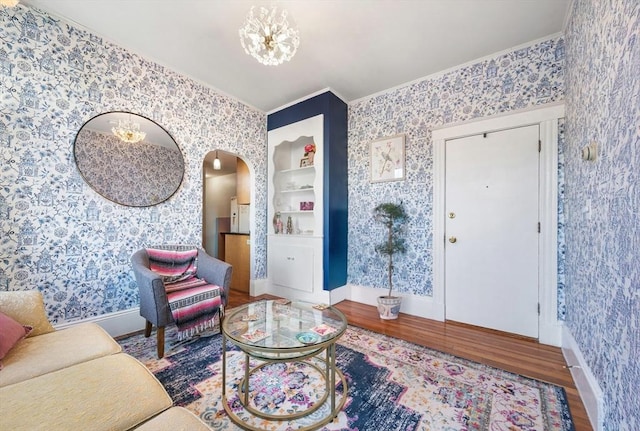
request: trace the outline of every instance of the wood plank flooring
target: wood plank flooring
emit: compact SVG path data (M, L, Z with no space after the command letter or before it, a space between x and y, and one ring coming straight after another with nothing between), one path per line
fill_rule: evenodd
M401 339L522 375L556 384L565 388L576 431L592 431L589 420L570 373L568 369L564 368L566 364L560 348L540 344L536 341L485 329L449 322L440 322L403 314L396 320L389 321L381 320L375 307L351 301L343 301L335 306L346 315L349 324ZM233 307L259 299L274 298L267 295L251 297L243 293L232 291L229 300L229 306Z

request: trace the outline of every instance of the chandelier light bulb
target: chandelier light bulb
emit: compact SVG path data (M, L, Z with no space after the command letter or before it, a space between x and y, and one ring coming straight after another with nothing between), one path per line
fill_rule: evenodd
M219 158L218 157L218 153L216 150L216 156L213 162L213 169L216 170L220 170L221 168L221 162Z
M255 6L251 8L244 24L239 31L241 44L247 54L252 56L264 65L278 65L290 60L295 54L300 42L298 29L290 25L287 19L287 10L282 10L278 15L278 10L275 6L270 9L261 6L257 14Z
M140 124L133 122L129 119L130 120L118 120L117 126L112 127L112 131L121 141L128 143L136 143L142 141L146 137L146 133L140 130Z

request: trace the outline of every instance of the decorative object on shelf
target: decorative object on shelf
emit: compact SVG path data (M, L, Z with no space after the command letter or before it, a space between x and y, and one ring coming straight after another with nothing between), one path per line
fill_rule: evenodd
M283 233L283 225L280 212L276 212L274 216L273 224L274 228L274 233L277 234Z
M305 151L304 156L308 158L308 164L309 166L314 164L314 156L315 158L316 147L314 143L309 144L305 145L304 150Z
M401 134L394 136L384 138L371 142L370 147L370 182L379 182L405 180L405 135Z
M402 204L390 203L382 203L375 207L373 211L375 221L381 223L386 229L386 239L381 243L376 245L375 249L377 253L388 258L388 284L389 290L388 295L378 297L378 309L380 318L386 320L397 319L401 303L402 297L392 296L393 282L392 278L394 266L394 255L406 253L406 248L404 235L408 216Z
M311 163L310 165L308 157L302 157L300 161L300 166L301 168L309 166L311 166Z
M314 208L314 202L300 202L300 210L303 211L312 211Z
M286 233L289 234L293 234L293 222L291 216L288 216L286 227Z
M251 55L263 65L278 65L291 59L295 54L299 45L299 32L297 27L289 24L287 17L288 13L284 9L278 14L278 7L274 6L270 9L263 7L258 7L258 13L254 13L255 7L251 8L244 24L239 30L241 44L247 54Z
M116 123L115 121L112 123L118 124L111 129L114 135L124 142L129 143L136 143L142 141L146 137L146 133L140 130L140 123L133 122L131 118L131 114L129 114L129 119L118 119Z

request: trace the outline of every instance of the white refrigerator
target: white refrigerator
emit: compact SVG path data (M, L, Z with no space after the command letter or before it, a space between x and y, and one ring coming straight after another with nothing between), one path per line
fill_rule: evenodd
M230 231L234 233L249 233L249 213L250 213L248 204L237 204L237 197L232 197L230 207L230 216L231 220L230 227Z

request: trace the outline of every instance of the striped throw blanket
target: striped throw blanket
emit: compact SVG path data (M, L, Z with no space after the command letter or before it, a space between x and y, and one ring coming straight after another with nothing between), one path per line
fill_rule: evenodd
M181 340L192 336L209 328L214 328L216 321L216 316L220 316L219 312L222 313L221 291L221 287L208 283L207 281L195 277L175 283L166 286L167 295L171 312L178 329L178 339Z
M196 277L198 248L186 249L147 249L151 270L162 276L172 316L177 326L179 340L192 336L209 328L214 327L216 318L222 310L221 295L221 288L204 280Z
M150 269L163 277L164 284L172 283L191 278L195 276L197 271L197 263L198 249L194 248L183 250L159 249L150 248L146 249L149 259Z

